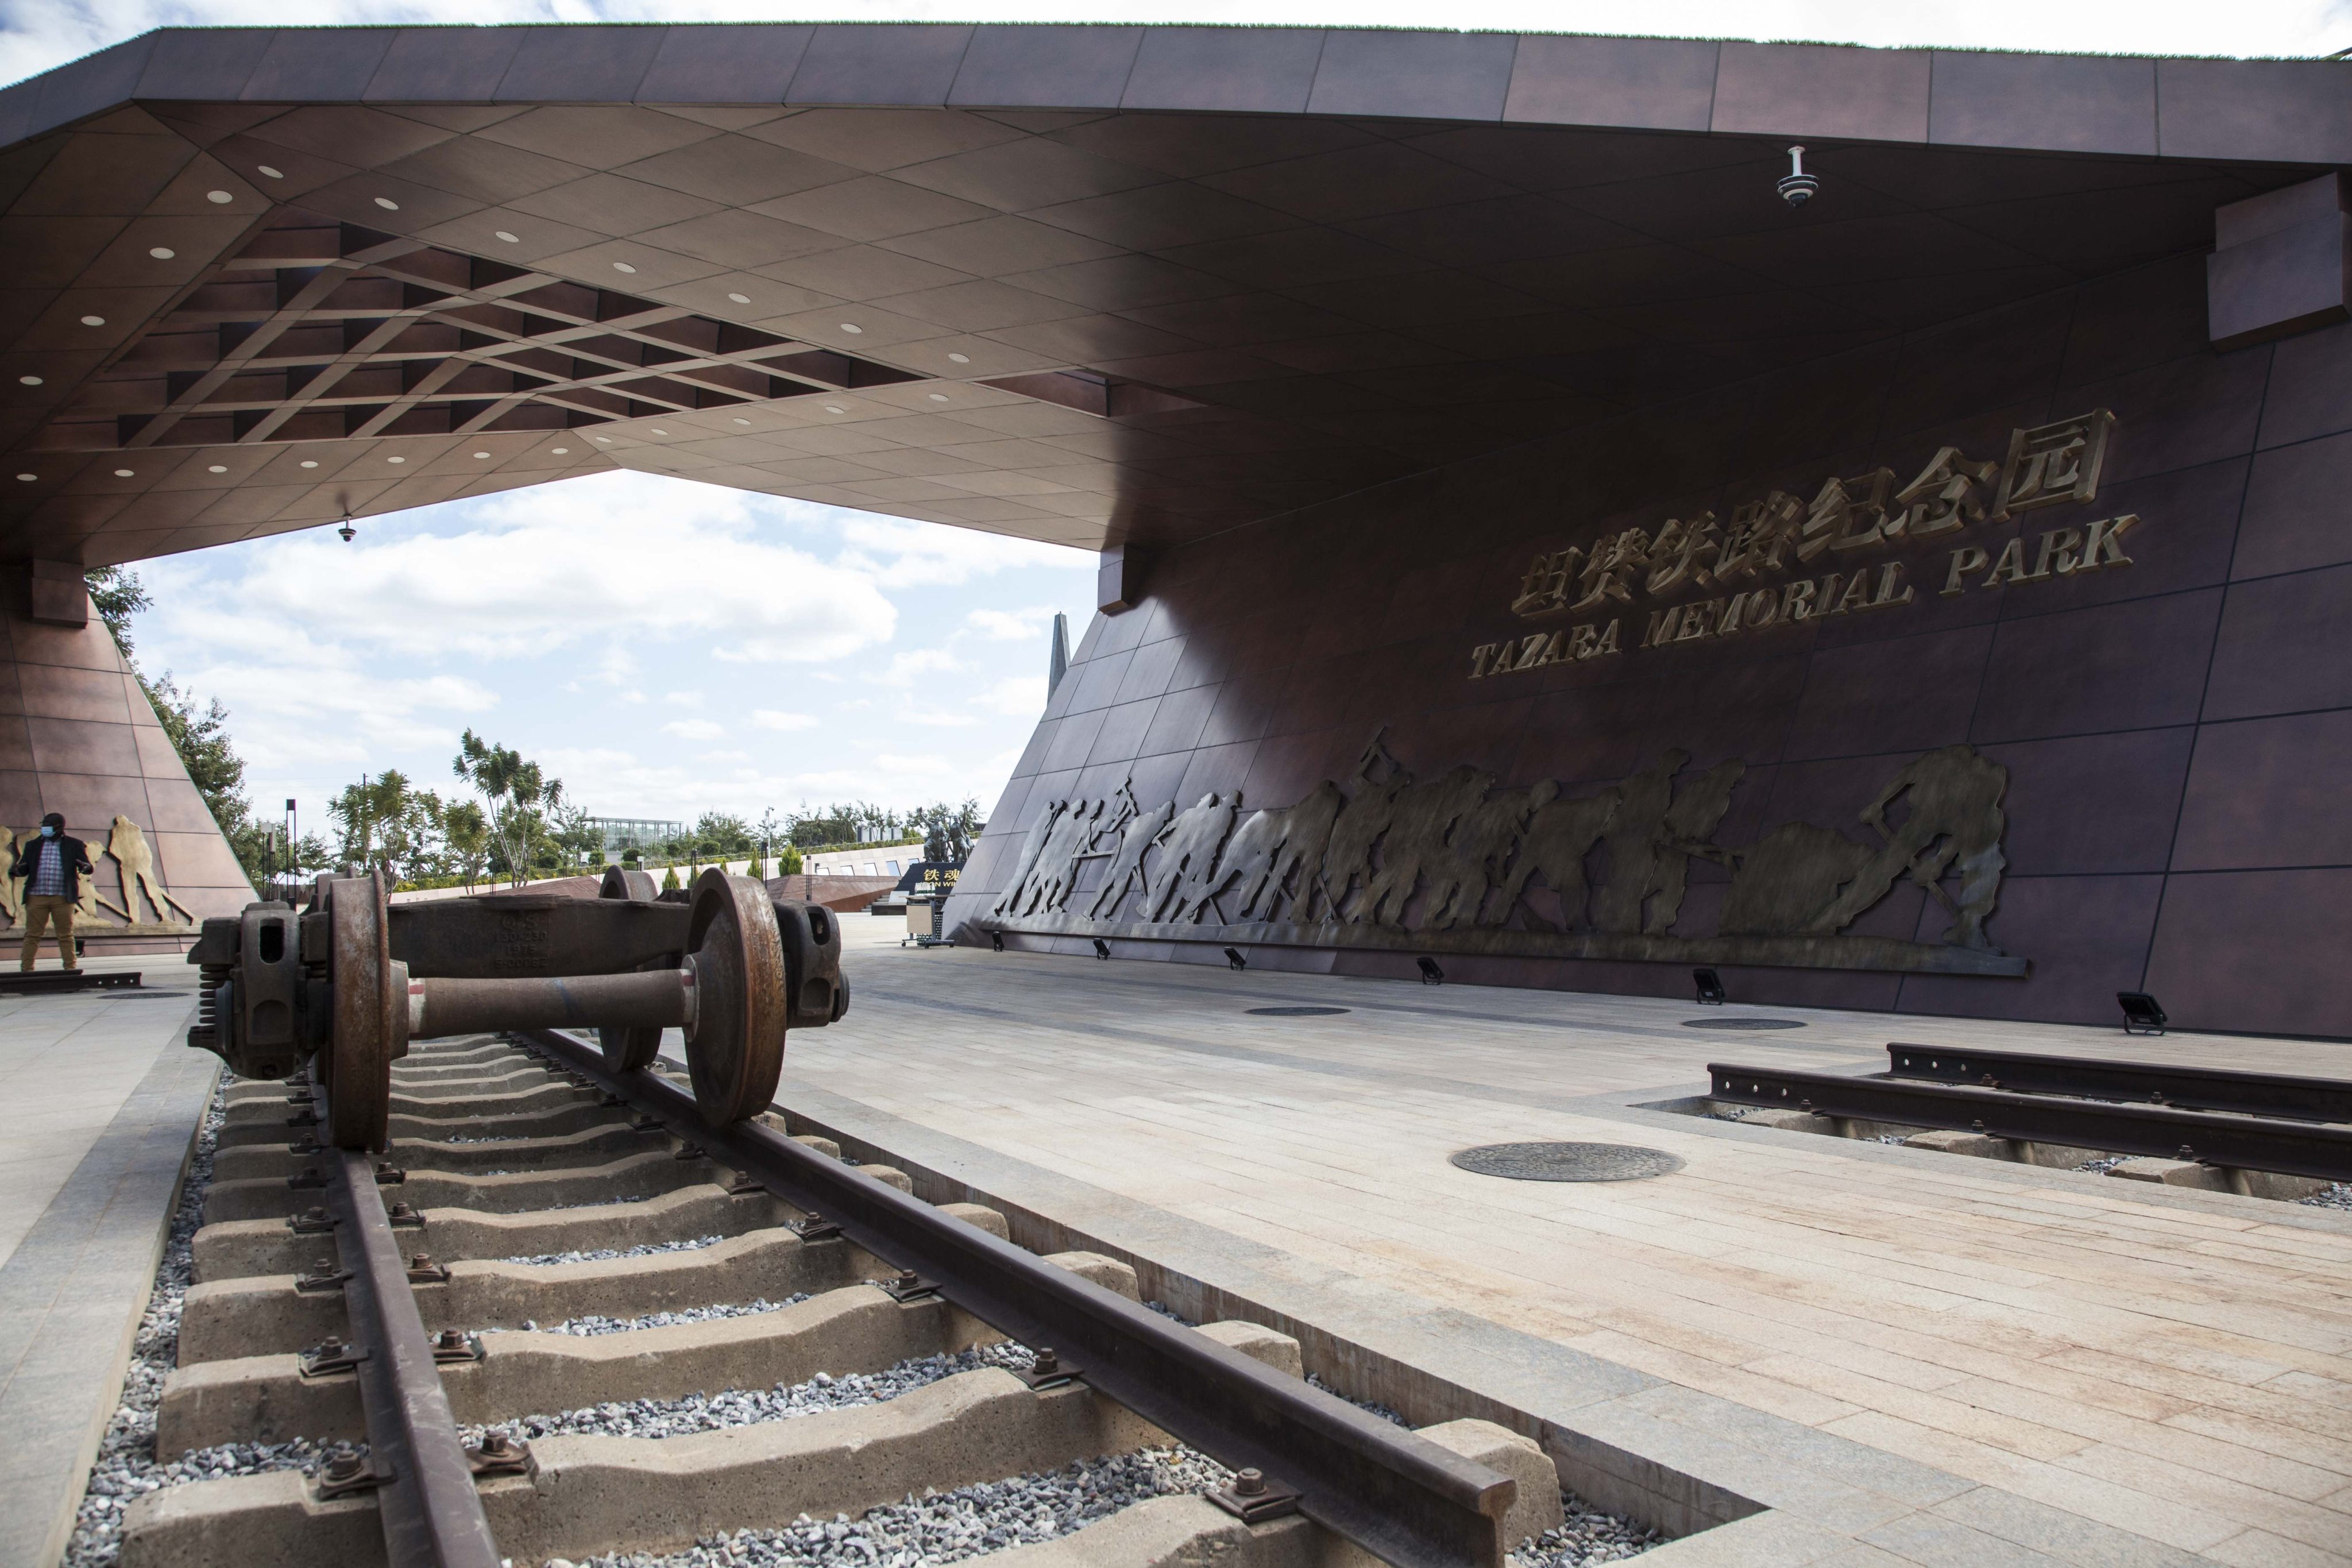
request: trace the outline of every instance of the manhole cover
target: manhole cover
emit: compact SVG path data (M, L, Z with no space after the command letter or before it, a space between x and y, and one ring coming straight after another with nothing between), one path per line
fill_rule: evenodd
M1470 1148L1451 1156L1452 1164L1473 1173L1518 1180L1562 1182L1607 1182L1643 1179L1671 1173L1683 1168L1684 1161L1665 1152L1638 1146L1584 1142L1538 1142L1497 1144Z
M1330 1006L1290 1005L1250 1008L1245 1011L1252 1016L1319 1016L1341 1015L1351 1011L1348 1008Z
M1777 1018L1733 1016L1700 1018L1683 1021L1683 1026L1696 1029L1738 1032L1759 1032L1803 1028L1807 1026L1802 1021Z

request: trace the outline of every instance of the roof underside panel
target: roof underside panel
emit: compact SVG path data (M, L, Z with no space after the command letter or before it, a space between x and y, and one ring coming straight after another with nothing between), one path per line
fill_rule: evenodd
M2352 64L2160 61L1549 37L1181 27L772 26L176 30L152 34L0 93L0 556L127 560L621 467L1091 548L1193 538L1355 490L2210 244L2213 208L2352 159ZM1822 195L1794 211L1774 191L1797 137Z

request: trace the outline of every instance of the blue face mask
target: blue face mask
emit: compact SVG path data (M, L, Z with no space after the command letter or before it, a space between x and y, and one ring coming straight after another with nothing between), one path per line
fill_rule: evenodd
M58 831L54 826L43 825L40 830L41 836L45 837L55 837Z

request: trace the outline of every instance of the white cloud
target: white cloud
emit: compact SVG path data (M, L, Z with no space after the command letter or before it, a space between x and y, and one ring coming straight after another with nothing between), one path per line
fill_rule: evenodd
M335 638L410 656L488 658L545 654L592 639L705 642L719 659L770 663L828 661L890 639L897 614L868 572L825 563L800 549L761 539L747 498L736 492L637 474L612 473L526 489L438 512L466 520L459 532L418 531L346 547L315 529L255 544L236 596L248 616L284 626L331 622ZM614 656L607 641L597 668L608 679L625 680L636 655Z
M760 729L788 732L814 728L818 722L817 718L807 714L762 709L754 710L751 716L751 722Z
M1009 678L999 681L973 700L972 706L987 712L1015 718L1042 716L1048 696L1045 675L1042 671L1036 675Z
M923 710L908 709L895 712L892 717L897 721L929 727L961 728L977 726L981 721L977 716L967 712L950 710Z
M1045 605L1009 611L982 607L969 612L965 618L965 626L975 634L992 640L1023 641L1044 638L1059 606Z
M875 683L900 687L910 686L921 679L960 670L966 667L952 651L942 648L904 650L895 655L887 666L868 675L867 679Z
M666 706L673 708L699 709L704 706L705 699L703 692L689 690L672 690L664 693L662 700Z
M700 760L707 762L737 762L747 763L751 760L750 753L741 751L718 750L700 753Z
M676 721L664 724L661 728L663 732L691 741L709 741L718 739L727 733L726 727L715 721L699 719Z
M893 774L928 777L940 775L955 771L946 760L935 754L914 755L895 753L881 753L873 758L875 766Z
M1089 572L1097 565L1091 554L1076 549L982 532L976 530L854 513L841 526L845 547L836 561L841 567L870 573L896 586L962 584L972 577L1017 567L1046 566Z

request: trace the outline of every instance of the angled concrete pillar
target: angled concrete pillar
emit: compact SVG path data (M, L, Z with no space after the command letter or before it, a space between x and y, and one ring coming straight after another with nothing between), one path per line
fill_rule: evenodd
M205 915L234 912L256 896L104 624L90 609L75 568L72 605L62 603L63 578L0 568L0 826L9 837L0 850L0 869L14 864L15 845L33 837L42 815L63 814L69 833L89 842L95 866L96 920L87 900L79 930L91 952L184 951ZM150 889L134 882L126 899L126 865L108 849L111 841L135 863L139 856L127 836L117 839L117 816L134 824L152 858L151 877L167 897L160 910ZM6 939L22 933L17 899L0 894L0 962L6 957Z

